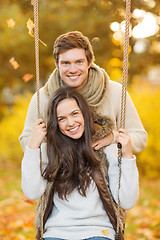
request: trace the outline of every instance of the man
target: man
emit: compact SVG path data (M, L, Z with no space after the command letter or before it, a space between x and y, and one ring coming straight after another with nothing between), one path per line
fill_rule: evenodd
M111 81L105 71L94 63L94 56L92 48L88 38L84 36L81 32L74 31L59 36L54 43L54 50L53 52L56 68L49 78L47 83L40 90L40 114L42 119L46 122L48 101L53 94L55 90L66 85L77 89L86 99L91 107L95 109L97 113L109 116L115 121L115 130L119 129L120 123L120 112L121 90L121 84ZM139 152L145 148L147 140L147 134L143 127L140 119L132 101L127 93L126 120L126 128L131 138L133 152L135 153ZM32 98L28 111L23 132L19 139L23 150L24 150L30 135L32 127L37 119L37 98L35 93ZM97 150L102 147L110 144L113 140L114 135L111 134L107 137L99 140L93 144L94 149Z

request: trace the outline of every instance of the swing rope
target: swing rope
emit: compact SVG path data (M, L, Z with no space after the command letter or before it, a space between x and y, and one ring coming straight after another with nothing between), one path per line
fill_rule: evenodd
M120 120L120 128L125 128L126 112L126 99L127 89L128 71L128 67L129 49L129 30L130 22L131 4L131 0L126 0L126 13L125 30L124 45L123 64L123 79L122 84L121 101ZM118 200L117 219L117 233L119 233L120 229L120 199L119 195L121 176L121 164L122 154L121 145L118 144L118 159L119 173L118 192Z
M38 0L35 0L31 2L34 7L34 23L35 27L34 28L35 46L35 53L36 71L36 81L37 99L37 110L38 120L40 117L40 84L40 79L39 62L39 34L38 17ZM42 195L39 201L40 201L41 213L41 225L40 229L41 239L43 236L43 195ZM40 166L41 176L43 171L42 168L42 161L41 146L40 148Z
M123 66L123 76L122 87L121 100L120 121L120 128L125 128L126 108L126 99L127 87L128 71L128 67L129 47L129 30L130 20L131 4L131 0L126 0L126 11L125 32L124 45ZM40 88L39 59L39 37L38 16L38 0L31 0L31 2L34 8L34 20L35 28L34 26L35 40L35 52L36 72L36 80L37 100L37 108L38 118L40 118L40 94L39 92ZM117 233L119 233L120 229L120 204L119 193L121 177L121 161L122 155L121 146L118 146L118 155L119 173L118 194L118 200L117 221ZM41 239L43 236L43 194L40 199L41 211L41 230L40 228L41 235ZM42 164L41 149L40 151L40 169L42 175Z

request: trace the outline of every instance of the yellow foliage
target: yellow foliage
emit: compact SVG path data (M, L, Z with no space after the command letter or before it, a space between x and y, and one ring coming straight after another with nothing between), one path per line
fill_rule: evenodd
M0 158L3 159L9 159L17 161L21 160L22 156L22 151L18 138L20 135L23 129L26 115L30 99L31 99L31 94L27 92L26 97L25 97L21 95L17 96L15 100L16 100L16 103L10 111L9 110L5 112L5 116L4 117L0 123L0 130L1 134L0 141Z
M138 158L137 161L140 172L143 176L147 176L149 178L159 178L160 166L160 160L159 162L160 154L160 122L159 124L160 116L160 109L159 105L160 101L160 88L154 89L150 86L148 86L142 85L131 90L130 93L132 99L136 107L143 124L148 134L148 139L147 146L142 152L138 154Z
M118 58L111 58L108 64L112 67L123 67L123 62Z
M110 78L115 81L117 82L121 82L122 80L122 74L123 74L121 69L119 68L112 68L111 72L110 73Z

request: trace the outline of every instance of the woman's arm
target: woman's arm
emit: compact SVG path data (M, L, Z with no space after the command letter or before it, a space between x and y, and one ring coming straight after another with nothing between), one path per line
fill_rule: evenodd
M45 190L47 182L41 175L40 166L40 148L36 149L31 149L27 147L26 147L24 155L22 162L21 168L22 174L22 179L21 186L24 193L26 197L30 200L35 200L40 198L43 194ZM46 143L44 143L41 145L42 157L42 162L43 164L42 169L44 170L47 164L46 147Z
M136 157L132 155L131 145L131 141L129 136L126 130L122 129L119 129L116 141L121 143L122 147L122 156L121 173L121 177L119 194L120 200L120 206L125 209L129 209L132 208L138 199L139 191L139 187L138 170L136 164ZM108 174L109 178L109 185L113 196L116 202L118 202L118 190L119 176L118 157L118 153L117 144L111 144L111 145L105 148L106 155L109 162Z
M32 129L30 137L27 145L25 151L24 156L22 162L22 189L24 193L28 199L33 200L40 198L43 193L44 193L46 186L46 180L41 176L40 165L40 152L41 150L42 156L42 161L43 167L42 165L43 170L44 170L47 163L46 144L45 143L41 144L45 137L46 135L46 128L44 123L42 119L38 119L34 125ZM40 144L41 148L40 150Z

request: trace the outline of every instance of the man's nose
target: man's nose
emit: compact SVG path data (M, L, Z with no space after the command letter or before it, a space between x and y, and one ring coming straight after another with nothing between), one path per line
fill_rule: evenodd
M74 63L73 62L70 66L70 72L75 73L77 70L76 64Z

